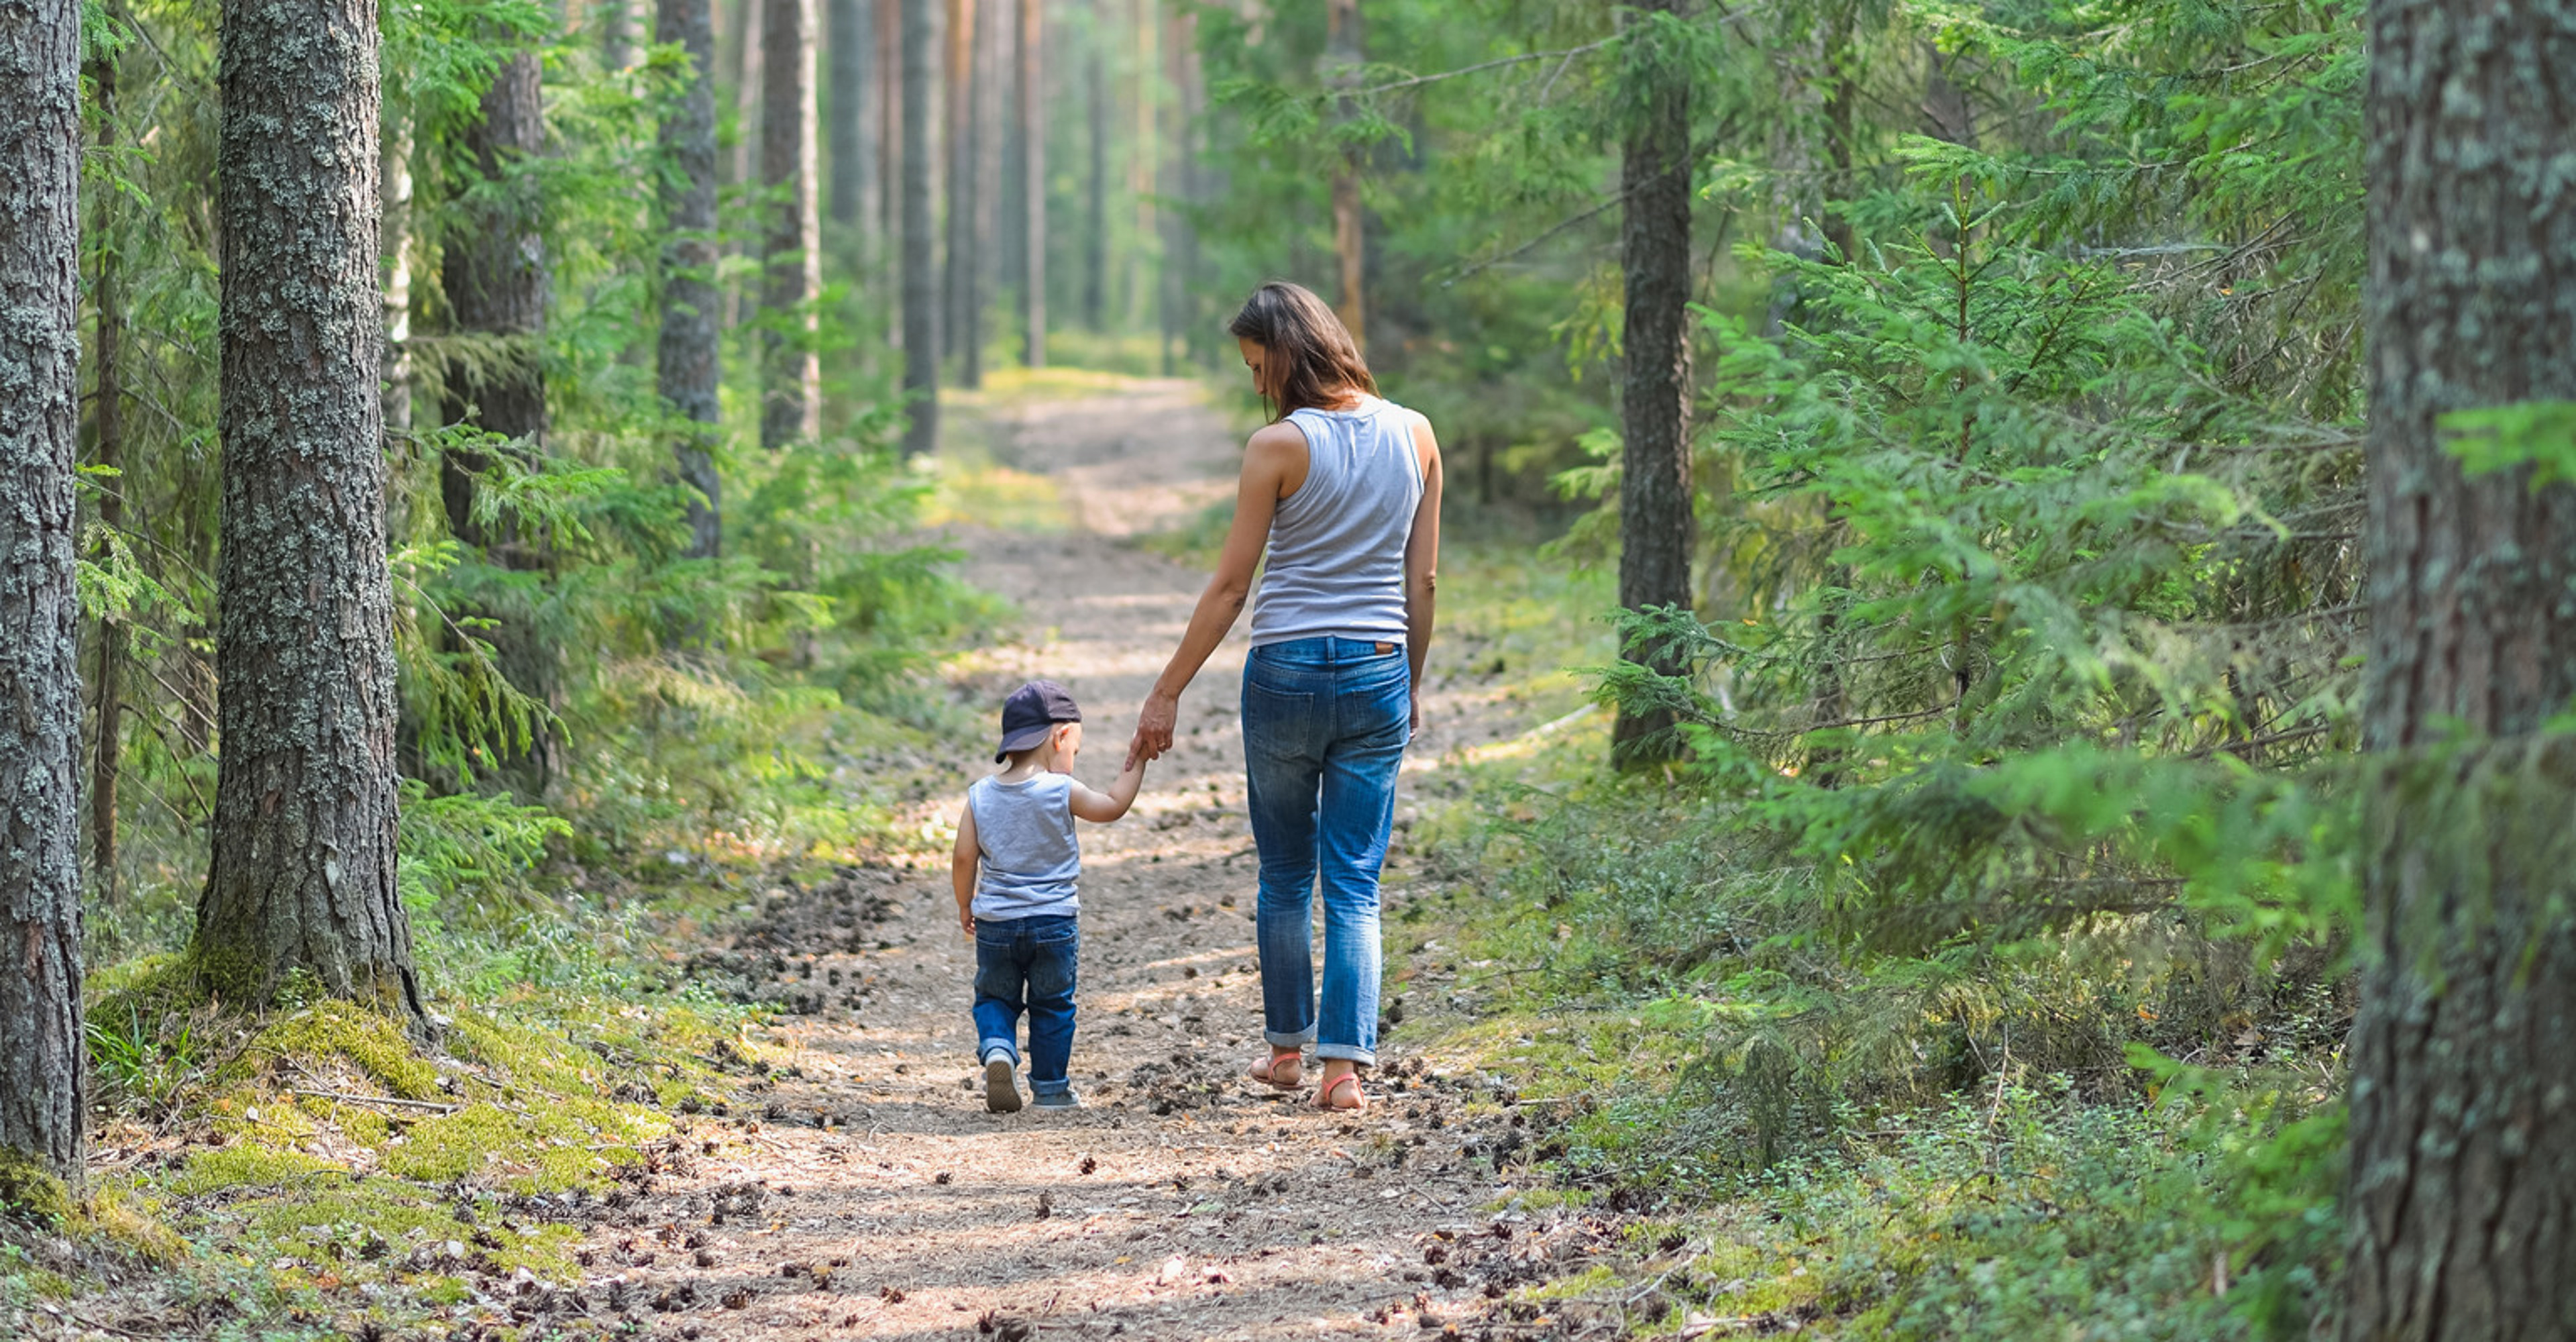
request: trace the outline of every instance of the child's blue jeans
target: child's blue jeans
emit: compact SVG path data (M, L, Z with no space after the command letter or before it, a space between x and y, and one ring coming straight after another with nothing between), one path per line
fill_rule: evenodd
M1010 919L976 918L977 966L973 1012L979 1037L978 1059L987 1059L997 1051L1019 1061L1019 1019L1024 1010L1028 1016L1028 1060L1030 1087L1034 1094L1069 1093L1069 1061L1076 1020L1075 996L1079 942L1078 919L1072 915Z
M1268 1043L1284 1049L1314 1042L1317 1057L1374 1065L1380 990L1380 874L1388 847L1398 771L1410 736L1409 666L1402 644L1319 636L1257 647L1246 662L1241 715L1249 786L1249 814L1259 856L1257 938ZM1320 1013L1312 951L1312 911L1319 884L1325 917Z

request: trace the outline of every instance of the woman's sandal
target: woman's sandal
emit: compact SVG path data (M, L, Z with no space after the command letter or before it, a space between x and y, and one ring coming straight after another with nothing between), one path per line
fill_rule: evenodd
M1358 1074L1354 1072L1346 1072L1324 1083L1313 1099L1314 1108L1334 1112L1364 1112L1368 1101L1360 1088ZM1334 1097L1346 1083L1350 1087L1348 1103L1337 1103Z
M1300 1086L1302 1078L1302 1050L1274 1048L1267 1059L1257 1062L1246 1073L1252 1079L1280 1090L1294 1090Z

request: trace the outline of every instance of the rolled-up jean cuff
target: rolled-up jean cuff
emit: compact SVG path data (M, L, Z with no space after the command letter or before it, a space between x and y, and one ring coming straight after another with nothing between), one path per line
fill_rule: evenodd
M1350 1061L1363 1068L1373 1068L1377 1059L1373 1051L1350 1045L1323 1044L1315 1049L1317 1058Z
M1021 1060L1014 1040L987 1038L980 1041L978 1048L979 1063L989 1062L993 1054L998 1052L1008 1057L1015 1066Z
M1317 1037L1313 1028L1303 1032L1292 1034L1269 1031L1264 1032L1264 1039L1275 1048L1302 1048L1313 1043Z
M1032 1078L1030 1082L1030 1089L1033 1095L1059 1095L1070 1094L1072 1089L1069 1078L1052 1082L1042 1081Z

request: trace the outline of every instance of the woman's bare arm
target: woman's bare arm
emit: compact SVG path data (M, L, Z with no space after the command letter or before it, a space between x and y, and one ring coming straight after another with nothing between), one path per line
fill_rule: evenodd
M1211 579L1199 599L1180 644L1146 698L1127 758L1128 767L1158 757L1171 747L1180 696L1235 623L1246 605L1280 496L1303 480L1306 446L1302 431L1285 422L1269 425L1254 433L1247 445L1234 518Z
M1422 493L1407 541L1404 570L1408 655L1413 702L1412 725L1417 731L1422 725L1420 690L1435 624L1437 573L1443 475L1438 445L1429 421L1417 415L1414 436L1422 471Z

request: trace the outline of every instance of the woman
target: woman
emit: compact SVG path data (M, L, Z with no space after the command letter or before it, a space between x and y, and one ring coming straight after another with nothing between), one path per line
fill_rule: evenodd
M1269 1051L1249 1075L1282 1090L1301 1085L1304 1045L1314 1042L1323 1073L1314 1104L1333 1111L1365 1108L1358 1072L1374 1064L1380 986L1379 887L1402 751L1420 722L1419 687L1433 627L1442 466L1428 420L1382 399L1346 328L1314 294L1288 282L1261 285L1230 324L1257 391L1277 417L1248 439L1232 530L1180 644L1143 705L1129 757L1151 759L1170 748L1181 694L1242 612L1267 547L1241 698L1249 807L1259 857L1258 944ZM1311 906L1319 876L1326 912L1320 1014L1311 953Z

